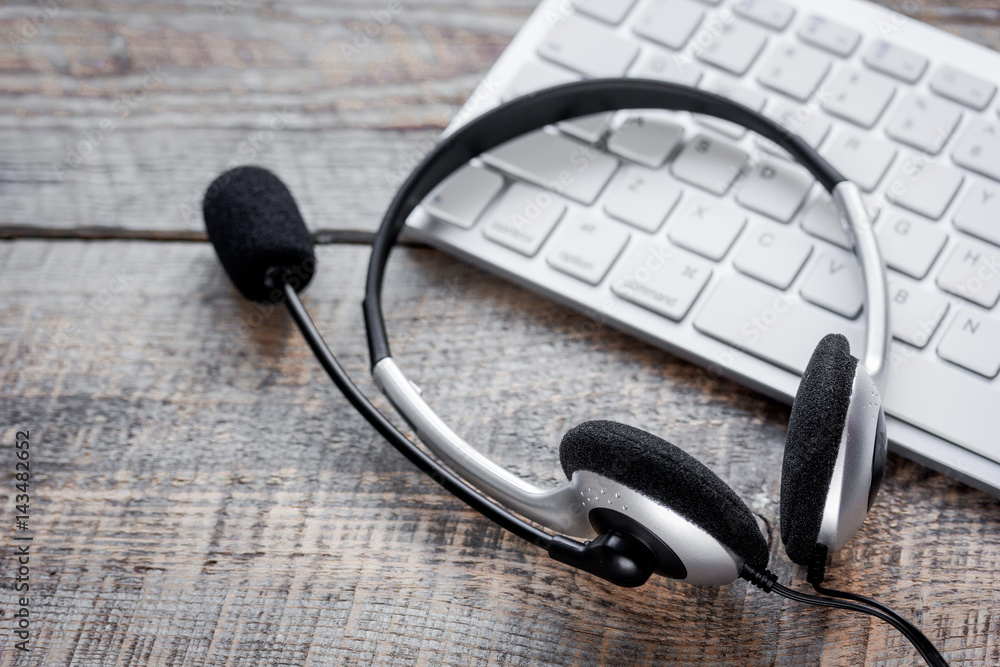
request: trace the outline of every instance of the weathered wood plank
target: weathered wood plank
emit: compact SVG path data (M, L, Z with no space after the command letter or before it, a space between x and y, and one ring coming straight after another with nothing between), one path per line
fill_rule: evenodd
M436 140L438 129L404 132L345 129L322 131L278 131L270 142L254 140L260 133L243 129L190 129L183 132L167 128L116 132L106 135L98 151L76 168L60 170L61 166L52 159L84 141L79 132L49 131L37 134L0 129L0 145L17 146L19 150L0 152L0 173L8 175L0 185L0 227L16 225L61 229L95 226L151 231L204 231L200 202L209 183L226 168L246 163L266 164L289 184L311 229L375 229L395 190L414 163Z
M286 318L238 300L205 243L7 241L0 245L0 401L7 444L15 427L32 429L38 511L35 518L36 643L33 660L16 663L7 632L0 634L1 664L100 664L636 664L912 664L915 656L902 638L881 623L786 604L741 585L706 590L659 580L636 591L619 591L554 563L459 505L378 439L332 390ZM771 528L772 568L800 588L804 572L785 563L778 536L778 477L787 409L433 251L404 249L397 253L387 281L387 309L396 354L448 422L518 474L551 483L561 478L555 449L562 433L584 418L615 418L653 430L700 457L734 486ZM1000 662L1000 620L993 592L1000 549L1000 501L892 455L885 488L865 528L835 560L833 582L871 594L913 616L956 666ZM358 247L321 246L320 270L306 297L324 333L351 372L363 378L367 363L358 305L367 251ZM3 588L1 607L9 609L10 589ZM9 507L10 489L4 485L0 502Z
M231 163L257 162L277 170L291 182L314 229L373 229L399 178L427 150L535 6L531 0L484 0L474 3L406 2L394 13L395 3L300 3L290 6L246 0L118 4L91 1L50 3L49 14L30 1L0 7L0 131L0 227L106 227L155 231L199 231L202 225L196 204L211 178ZM1000 50L999 11L991 0L888 2L888 6ZM384 27L374 12L390 12ZM366 28L375 35L364 43Z
M204 243L0 242L0 435L7 444L14 424L37 433L36 654L18 663L7 633L0 633L0 665L15 664L749 664L911 664L915 655L900 637L880 623L787 605L741 585L703 590L660 580L637 591L618 591L553 563L466 510L379 441L337 396L281 313L266 314L236 298ZM363 2L274 4L260 0L167 2L58 1L28 40L15 33L37 16L39 4L25 0L0 6L0 229L0 235L31 233L193 239L200 233L197 199L210 179L233 160L261 162L289 181L313 229L372 229L407 166L426 150L526 17L534 0L480 0L460 3L410 2L364 49L345 51L382 5ZM584 418L613 418L643 426L686 447L733 484L772 531L773 569L802 588L802 572L784 563L778 535L778 468L787 412L783 407L427 249L398 252L385 295L396 353L451 425L519 474L553 484L561 478L556 452L559 436ZM1000 543L997 500L892 456L886 487L871 518L830 570L835 582L873 595L913 616L954 664L1000 664L1000 627L993 590ZM318 321L350 371L364 378L367 364L358 306L365 248L321 247L321 273L307 295ZM1000 49L1000 29L993 0L891 3L890 7ZM93 129L129 112L98 138ZM11 589L3 587L0 608L10 609ZM7 549L0 551L0 571L10 571ZM1 487L0 504L10 507L10 488ZM71 166L74 149L94 145Z

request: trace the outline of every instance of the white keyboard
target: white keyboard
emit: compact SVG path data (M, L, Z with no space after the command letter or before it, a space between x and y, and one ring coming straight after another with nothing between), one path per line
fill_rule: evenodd
M544 0L460 113L450 130L504 100L552 85L584 78L625 76L662 79L711 89L764 112L798 133L865 191L889 273L893 340L886 406L891 447L904 455L1000 496L1000 78L1000 54L859 0ZM843 332L859 354L865 327L858 266L827 194L779 148L730 123L685 113L629 111L580 119L513 140L478 158L443 183L407 221L416 237L703 366L790 403L816 341L829 332Z

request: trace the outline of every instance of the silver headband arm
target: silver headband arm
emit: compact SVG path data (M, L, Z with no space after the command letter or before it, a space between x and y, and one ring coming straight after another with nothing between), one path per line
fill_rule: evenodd
M529 520L566 535L588 539L596 534L581 506L578 489L569 482L550 490L540 488L514 475L479 452L447 426L427 403L391 357L384 357L372 370L375 383L415 431L420 440L437 456L476 489ZM867 330L862 365L872 379L879 393L884 396L890 335L886 275L869 216L856 184L843 182L835 187L832 194L847 232L853 240L864 283Z
M576 491L569 483L547 491L517 477L476 450L450 429L421 397L416 389L391 357L385 357L373 368L373 378L376 384L415 431L420 440L436 455L471 485L493 499L528 519L566 535L590 539L596 534L590 524L585 512L573 510L581 506L579 499L572 496Z
M581 538L592 538L595 534L585 511L581 511L579 490L569 482L551 490L540 488L512 474L479 452L451 430L421 397L420 393L391 357L384 357L371 370L376 384L432 452L476 489L526 518L563 534ZM884 396L889 348L889 302L885 270L868 213L857 186L847 180L834 187L832 194L847 232L853 240L863 283L867 324L864 354L860 361L880 394Z
M860 357L862 365L873 380L880 395L884 397L887 379L888 357L890 349L891 332L889 326L889 304L886 271L876 240L871 220L857 186L849 181L843 181L835 187L832 194L841 216L842 223L853 242L862 277L867 322L864 355Z

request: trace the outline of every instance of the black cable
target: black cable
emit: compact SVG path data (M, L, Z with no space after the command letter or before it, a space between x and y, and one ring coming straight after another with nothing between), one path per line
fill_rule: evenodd
M881 610L886 613L895 613L890 607L871 598L865 596L844 591L829 589L818 584L813 584L814 589L820 594L825 596L846 599L873 607ZM912 630L921 636L923 636L921 632L908 621L904 621L911 626Z
M890 614L897 614L894 610L872 598L849 592L830 589L814 582L813 587L820 594L831 597L849 600L866 605ZM900 618L910 629L912 636L907 635L915 646L918 642L924 646L928 654L934 656L940 661L936 664L946 665L947 664L928 638L915 626L905 619Z
M292 286L281 281L285 297L285 304L300 331L319 362L337 387L354 407L384 438L417 467L462 501L503 528L531 543L547 550L552 542L552 536L510 513L502 507L488 500L420 449L392 424L365 396L343 369L325 342Z
M553 542L553 536L515 516L502 507L488 500L420 449L382 415L347 375L325 342L292 286L286 283L281 283L285 296L285 304L297 326L319 362L337 387L361 415L391 444L422 471L459 499L503 528L539 547L549 549ZM925 636L914 626L892 609L872 599L850 593L826 589L814 582L817 591L831 597L820 597L792 590L777 583L775 575L767 570L761 572L746 563L740 575L765 592L774 592L788 599L809 604L844 609L872 615L892 625L908 639L931 667L948 667L944 659Z
M786 598L805 603L817 605L850 610L868 614L877 617L890 624L898 630L913 644L925 661L931 667L947 667L947 663L937 650L930 642L918 629L892 609L879 603L875 606L869 606L851 601L816 596L792 590L775 583L774 591Z
M812 560L808 565L806 579L818 593L831 597L846 599L879 609L888 614L897 614L894 610L880 602L869 597L845 591L841 591L827 588L822 585L825 579L826 561L829 550L823 545L817 544ZM935 655L943 660L931 642L918 628L908 621L901 619L909 629L908 637L913 644L920 642L930 654Z
M776 576L768 570L760 571L745 563L740 576L765 592L774 592L788 599L802 603L853 611L874 616L888 623L901 632L915 647L929 667L948 667L947 663L940 654L918 630L892 609L880 603L870 606L851 601L808 594L790 589L776 582Z
M813 587L819 594L834 598L840 598L867 605L891 615L896 613L892 608L868 597L845 591L838 591L814 583ZM943 660L931 640L914 625L903 618L899 618L909 629L908 639L915 645L919 642L932 654Z

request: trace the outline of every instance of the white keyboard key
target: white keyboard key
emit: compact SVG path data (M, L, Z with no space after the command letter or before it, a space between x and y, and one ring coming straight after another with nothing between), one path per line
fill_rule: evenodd
M745 165L749 156L745 151L730 143L704 135L698 135L689 142L671 165L671 172L680 179L718 195L724 194Z
M964 179L960 172L918 159L909 159L904 161L896 172L890 179L886 187L886 195L889 200L909 210L934 220L939 219L953 199Z
M704 48L698 52L696 58L737 75L744 74L760 53L767 40L767 34L760 28L738 20L726 24L720 33L708 35Z
M534 256L565 211L565 204L557 197L546 191L520 183L515 183L508 190L494 208L486 215L486 223L483 228L485 237L497 243L529 257Z
M613 25L618 25L634 4L635 0L574 0L574 3L579 11L593 17Z
M827 334L836 332L846 334L853 350L859 350L864 332L862 323L843 319L802 301L794 295L787 295L757 282L738 275L732 275L724 278L708 293L694 319L695 329L794 373L802 374L818 342Z
M579 80L579 76L571 72L540 61L532 61L523 66L505 91L502 97L506 101L547 88Z
M967 241L959 241L953 248L937 278L937 285L944 290L973 302L988 309L994 307L1000 299L1000 249L983 244Z
M952 135L961 118L961 112L950 103L936 99L912 94L905 97L885 126L887 134L898 141L931 154L937 154Z
M841 133L832 141L825 146L821 153L835 168L865 191L870 192L874 190L885 174L897 153L897 149L887 142L862 134L847 131Z
M840 219L840 215L832 199L823 191L806 209L802 217L802 228L810 234L827 241L849 251L853 250L853 242ZM874 223L881 212L881 208L869 200L865 200L870 222Z
M799 234L787 232L772 225L758 225L746 236L734 261L735 267L743 273L783 290L789 287L812 252L812 245Z
M928 62L926 58L918 54L883 41L875 41L868 49L863 59L866 65L877 71L891 76L907 83L915 83L923 74L926 69Z
M783 30L795 15L795 8L779 0L740 0L734 7L737 14L770 28L777 30Z
M691 0L650 0L634 24L633 29L635 33L673 49L680 49L689 39L704 17L704 7Z
M729 81L718 81L708 89L711 91L756 111L760 111L764 106L766 99L764 95L757 91ZM721 133L734 139L738 139L745 135L747 130L741 125L703 114L693 114L693 118L700 124Z
M618 161L593 148L564 137L553 135L543 131L538 131L514 139L482 155L483 161L500 170L555 191L581 203L588 204L592 203L617 168Z
M555 26L539 47L538 52L542 57L592 78L617 77L622 76L634 60L639 50L638 45L587 19L576 16L570 16Z
M599 284L626 245L629 239L629 233L616 223L592 217L585 212L565 221L551 244L551 249L546 258L547 263L553 268L592 285Z
M591 144L597 143L603 136L614 113L606 112L581 117L561 122L557 124L559 130L571 136Z
M812 15L806 21L798 33L799 37L805 41L839 56L846 57L853 52L861 38L860 33L844 25L830 21L820 16Z
M991 178L996 181L1000 181L1000 125L983 120L976 120L965 130L957 144L952 156L956 163L971 170Z
M804 230L810 234L834 244L846 250L851 250L853 244L841 221L840 216L833 201L825 193L812 201L803 214L801 223Z
M1000 246L1000 186L976 184L969 192L955 216L955 226L960 229L994 244Z
M858 263L854 255L835 250L827 250L822 253L803 283L801 290L801 296L808 301L851 319L857 318L862 309L864 296Z
M1000 431L1000 387L984 386L982 380L960 369L917 355L905 355L900 363L891 365L884 407L886 412L929 432L945 438L965 448L994 460L1000 457L997 435ZM944 388L940 392L933 388Z
M808 47L788 44L771 51L771 56L763 65L758 76L758 81L763 85L783 93L800 101L805 101L810 97L825 77L830 67L830 59L821 53Z
M675 54L667 54L655 52L651 52L642 57L629 75L634 78L642 78L666 81L695 87L700 81L704 73L691 60L679 57Z
M721 280L706 296L694 320L694 325L699 331L792 372L802 374L819 340L828 333L837 332L847 335L853 352L861 351L864 329L862 321L844 320L801 301L739 276L730 276ZM902 354L897 356L903 360L891 368L885 406L886 411L903 420L992 458L996 458L996 433L1000 432L1000 392L983 386L973 376L919 356ZM930 391L927 387L947 387L947 391Z
M805 106L793 106L778 102L771 105L765 114L797 135L813 148L818 148L829 132L831 124L817 109ZM757 144L769 153L790 160L790 156L786 151L770 140L757 136Z
M719 201L694 198L675 216L670 225L668 232L669 239L678 245L714 261L720 260L728 251L745 225L746 217L743 213Z
M942 66L935 74L929 82L930 88L937 94L977 110L983 110L989 103L995 94L996 86L989 82L949 66Z
M947 239L947 233L938 226L913 216L895 214L878 225L876 236L883 259L890 268L919 280L925 277L940 254Z
M798 211L815 181L808 171L798 165L766 160L758 163L746 180L736 196L736 200L745 207L785 223L789 222Z
M622 157L653 168L661 166L680 144L684 133L684 128L672 120L668 120L662 112L652 111L646 113L629 115L619 127L611 133L607 144L608 150Z
M626 223L650 233L656 232L677 203L681 195L681 188L662 171L654 171L636 166L628 166L620 174L605 201L604 209L607 214Z
M471 228L480 215L499 192L504 183L503 178L492 172L470 165L466 165L451 175L433 191L423 202L424 209L433 217L464 229Z
M967 309L957 313L937 349L938 355L945 359L988 378L995 378L1000 372L1000 322Z
M890 302L890 319L893 337L920 349L926 347L949 308L948 300L938 292L925 290L916 285L898 280L894 280L889 283L888 290Z
M638 244L628 253L612 283L612 291L621 298L675 321L683 319L707 283L712 273L711 265L700 259L664 243Z
M870 72L846 68L840 71L830 84L829 93L823 97L822 106L827 112L866 128L870 128L880 117L895 93L895 86L886 78Z

